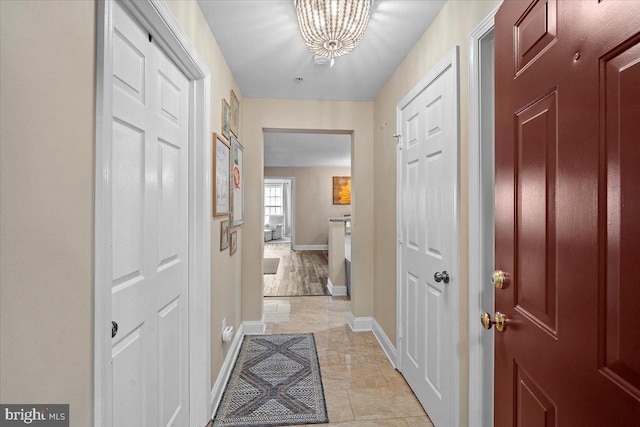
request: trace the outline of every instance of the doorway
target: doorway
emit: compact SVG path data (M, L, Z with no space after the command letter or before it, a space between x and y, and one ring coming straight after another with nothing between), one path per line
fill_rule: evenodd
M288 266L286 274L278 267L272 275L265 273L263 283L263 296L326 295L339 288L330 286L335 276L330 274L331 269L340 269L338 276L342 278L338 285L346 290L346 260L345 251L346 231L341 234L341 243L333 249L328 246L332 239L330 220L349 218L351 213L350 185L351 169L352 136L350 132L282 129L264 129L264 168L263 172L264 192L264 265L277 262L271 258L278 258L281 266ZM335 182L343 182L348 191L340 187L342 196L336 199ZM287 240L287 234L291 234L291 245L285 251L279 243ZM338 265L331 255L335 256L339 249L340 255ZM272 229L276 229L277 237L274 241Z
M469 418L479 420L481 425L493 426L493 367L494 345L493 335L484 333L478 326L481 313L494 311L494 291L489 285L494 265L494 146L495 95L494 91L495 81L494 58L494 17L498 9L497 7L469 34L470 50L470 59L469 72L470 79L469 110L470 123L469 146L469 353Z
M263 181L266 191L274 191L273 198L264 193L265 221L271 209L282 213L286 216L289 206L291 210L290 225L283 223L283 232L290 228L292 236L292 249L297 250L327 250L328 240L328 222L330 218L343 217L351 213L350 200L343 204L333 199L333 177L340 176L351 177L351 133L305 130L264 130L264 160ZM291 181L290 197L291 205L286 207L286 181Z

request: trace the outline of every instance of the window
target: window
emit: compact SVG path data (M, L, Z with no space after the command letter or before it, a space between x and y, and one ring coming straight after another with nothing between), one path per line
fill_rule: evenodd
M264 191L264 201L265 223L267 223L269 215L284 215L283 204L283 191L282 184L265 184Z

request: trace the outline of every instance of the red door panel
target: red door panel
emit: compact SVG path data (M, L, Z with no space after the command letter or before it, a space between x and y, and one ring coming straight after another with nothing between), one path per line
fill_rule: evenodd
M516 384L515 397L515 403L517 420L516 427L535 427L539 426L552 427L556 426L556 407L549 397L520 366L515 365L515 380Z
M640 80L640 37L635 37L628 42L615 49L601 61L601 86L604 97L601 126L604 131L604 169L607 175L602 177L606 185L602 185L601 200L606 201L606 212L601 212L602 218L606 218L600 237L600 246L607 249L603 259L605 276L601 282L603 286L600 320L604 326L599 333L602 350L601 369L607 377L640 398L640 317L637 312L640 308Z
M495 426L635 426L640 424L640 1L594 0L505 1L496 16L496 186L495 190L496 268L507 272L506 286L495 291L496 310L506 315L507 327L495 335Z
M557 6L555 0L548 1L538 1L532 2L525 12L523 13L514 25L515 52L515 56L517 63L516 72L518 73L550 46L556 39L557 13Z
M557 95L554 91L516 114L516 178L517 197L516 202L516 244L517 262L513 274L515 305L518 311L544 330L555 336L557 328L556 321L556 295L555 258L556 254L555 199L557 139Z

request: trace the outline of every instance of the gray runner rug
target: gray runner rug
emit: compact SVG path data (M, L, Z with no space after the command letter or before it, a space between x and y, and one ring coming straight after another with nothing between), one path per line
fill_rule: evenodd
M263 261L263 274L276 274L279 266L280 260L279 258L264 258Z
M327 423L328 419L316 347L313 334L279 334L275 335L246 335L213 422L213 426L245 426L256 427L298 425Z

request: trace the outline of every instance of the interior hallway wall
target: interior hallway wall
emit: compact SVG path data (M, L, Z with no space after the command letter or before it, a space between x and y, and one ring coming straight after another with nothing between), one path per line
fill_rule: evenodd
M244 102L244 144L246 149L245 162L245 180L247 184L245 196L246 220L244 234L242 305L242 316L244 320L261 320L262 298L263 216L262 211L263 197L263 129L334 130L353 131L351 148L353 197L351 206L354 217L352 224L353 262L352 280L353 284L352 311L356 317L367 317L373 314L373 153L373 102L309 101L274 99L254 99L246 98Z
M0 391L2 402L29 403L69 403L73 425L92 425L93 421L94 194L96 50L96 3L90 0L79 2L2 0L0 4L0 85L1 99L0 210L0 369L2 373ZM219 334L222 317L238 328L241 321L240 298L242 239L240 234L238 252L230 258L228 250L219 252L220 217L212 218L212 355L211 380L215 381L229 346L221 342ZM221 98L229 99L229 91L233 88L242 106L243 98L195 0L167 2L211 71L211 122L213 131L220 133Z
M460 46L459 79L460 155L460 273L459 283L460 287L460 385L461 425L468 425L468 219L468 87L469 47L468 34L494 8L499 4L499 0L448 0L439 14L410 52L378 95L374 103L374 143L375 149L374 164L375 208L374 227L376 231L374 255L374 316L392 342L396 341L396 142L392 135L396 134L396 107L399 101L456 45Z
M89 426L93 423L93 333L94 173L96 22L96 5L93 1L69 2L1 0L0 5L0 356L0 396L3 403L69 403L72 425Z
M284 167L264 167L264 177L295 177L295 245L328 245L328 219L343 216L351 213L351 205L333 205L333 184L332 177L337 176L351 176L350 168L327 168L305 167L290 168Z
M233 325L237 331L241 323L241 284L242 278L243 226L230 229L238 232L238 251L231 257L229 248L220 252L220 223L229 216L220 216L211 218L211 386L215 383L231 343L223 343L221 339L222 320L226 318L227 325ZM239 139L242 144L243 108L243 96L225 60L196 0L168 0L167 3L181 26L210 70L211 74L210 109L212 131L222 135L221 122L222 98L230 102L230 89L234 91L239 100L241 113Z

